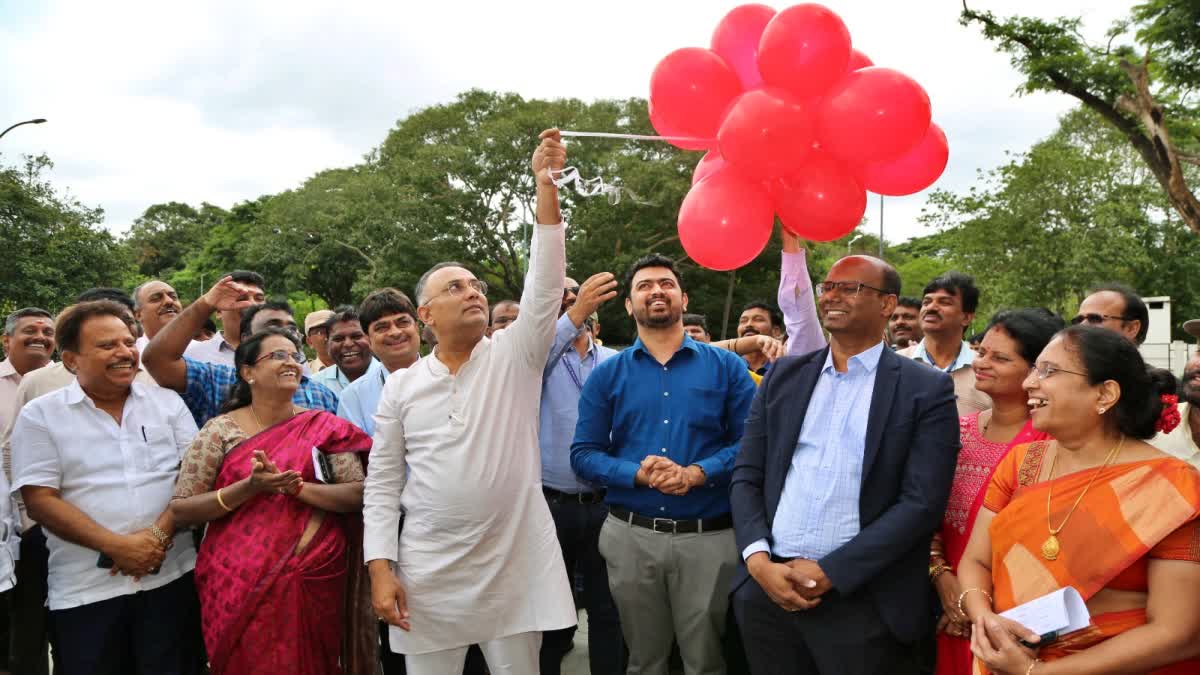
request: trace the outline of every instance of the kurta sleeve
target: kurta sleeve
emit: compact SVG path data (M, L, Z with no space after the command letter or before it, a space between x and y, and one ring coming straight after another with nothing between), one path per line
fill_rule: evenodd
M535 228L531 244L530 264L521 298L518 318L507 328L494 334L493 339L497 344L511 349L530 367L540 373L544 370L555 334L555 326L562 300L562 290L565 277L565 233L563 224L552 225L538 224Z
M401 514L401 498L407 477L406 450L402 412L402 378L394 377L387 380L375 418L376 425L369 465L364 485L363 506L364 536L364 562L379 559L398 561L399 553L398 532Z

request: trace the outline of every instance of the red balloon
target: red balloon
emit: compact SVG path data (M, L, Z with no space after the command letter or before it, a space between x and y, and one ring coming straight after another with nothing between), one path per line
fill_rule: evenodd
M648 115L652 125L659 135L669 137L681 137L689 135L676 129L672 128L661 120L661 115L656 114L656 110L652 102L648 102ZM666 142L679 148L687 150L706 150L717 145L715 138L709 141L681 141L671 140Z
M759 42L766 26L776 13L773 8L759 4L746 4L734 8L721 20L714 32L711 43L712 50L722 57L736 72L743 86L747 90L757 87L762 84L762 78L758 70L757 57Z
M808 106L786 91L778 88L763 88L744 93L732 106L718 132L719 146L722 156L748 178L761 179L800 168L810 154L815 136L814 122Z
M866 193L849 168L832 158L815 154L802 170L787 176L773 179L769 184L776 211L785 228L797 235L813 241L833 241L853 231L861 221L866 208Z
M799 4L780 11L768 24L759 43L757 60L759 72L766 83L784 88L803 98L824 94L845 74L851 51L851 41L849 31L839 16L824 6L816 4Z
M913 148L898 158L885 162L867 165L862 171L863 185L868 190L882 195L899 196L912 194L927 188L935 182L943 172L947 164L949 154L946 136L938 125L931 123L923 139Z
M770 196L762 185L744 179L727 168L715 172L692 187L681 206L678 221L678 230L682 247L694 261L707 268L720 271L736 269L754 260L766 246L772 234L774 223L774 215Z
M726 163L718 150L709 150L697 164L694 170L692 181L693 186L708 176L726 166Z
M921 140L930 124L931 108L928 96L918 83L902 73L888 68L869 67L848 73L834 88L822 104L819 114L818 138L824 148L852 165L860 165L891 160L910 150Z
M701 48L682 48L670 53L659 62L651 76L650 97L656 116L666 128L683 135L706 139L714 138L728 107L742 90L738 76L715 52Z
M873 66L874 64L872 60L864 54L856 49L853 49L849 60L847 70L852 71Z

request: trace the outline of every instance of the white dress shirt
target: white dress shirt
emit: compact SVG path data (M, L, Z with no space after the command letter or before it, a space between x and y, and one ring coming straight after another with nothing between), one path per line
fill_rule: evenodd
M192 340L184 351L184 356L201 362L224 365L234 367L236 348L226 341L222 331L220 331L212 338L205 341L198 341Z
M1176 407L1181 417L1181 422L1169 433L1160 432L1147 442L1164 452L1189 463L1200 470L1200 450L1193 436L1189 418L1191 411L1191 404L1184 402L1179 402Z
M169 505L183 452L198 432L191 414L177 392L134 381L119 425L84 393L76 379L64 388L31 401L22 410L12 432L14 492L25 486L43 486L57 489L62 499L76 507L101 526L121 535L148 528ZM189 531L179 532L158 573L138 580L97 567L99 552L64 540L46 528L49 552L48 597L50 610L68 609L163 586L193 570L196 556Z
M396 561L395 570L406 591L412 631L391 628L391 649L408 655L436 652L526 632L566 628L576 624L574 604L551 514L542 492L538 426L542 374L554 335L565 270L564 234L562 225L537 225L518 319L507 328L477 342L468 361L453 376L435 353L388 377L376 416L376 430L364 495L364 558ZM406 514L399 541L396 535L401 509Z

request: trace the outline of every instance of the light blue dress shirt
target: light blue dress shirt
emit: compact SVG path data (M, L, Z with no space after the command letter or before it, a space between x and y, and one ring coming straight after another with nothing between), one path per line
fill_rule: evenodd
M975 358L976 353L970 346L969 342L963 341L958 355L948 368L943 369L938 367L928 355L925 344L925 340L922 339L912 354L912 358L922 362L934 368L950 374L962 368L969 367Z
M313 381L318 382L340 396L345 389L349 387L352 383L340 370L336 364L331 364L312 376ZM359 379L375 374L380 370L385 370L380 362L372 356L370 364L366 372Z
M340 394L337 415L357 426L369 435L374 436L374 415L379 403L384 385L390 374L380 361L374 360L372 365L364 375L347 386ZM333 368L336 370L336 366L330 366L320 372Z
M592 343L586 355L581 359L573 344L580 331L564 313L556 324L555 342L552 347L543 376L541 405L539 411L539 441L542 464L542 481L544 486L565 493L595 492L596 486L579 479L571 467L570 452L578 418L580 397L584 384L597 364L618 353L614 350Z
M860 530L859 506L868 417L879 361L885 345L882 341L876 346L849 358L845 374L834 369L832 351L828 354L811 397L772 525L772 545L763 539L749 545L743 550L743 559L761 550L785 558L821 559L852 539Z

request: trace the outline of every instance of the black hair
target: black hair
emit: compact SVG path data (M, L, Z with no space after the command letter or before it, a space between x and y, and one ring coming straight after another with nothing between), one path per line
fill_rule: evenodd
M1148 369L1136 346L1119 333L1095 326L1078 325L1069 327L1059 333L1068 347L1079 356L1090 384L1094 386L1109 380L1115 381L1120 387L1120 398L1112 411L1118 430L1127 436L1144 440L1152 438L1157 432L1156 426L1162 412L1161 395L1176 393L1176 378L1168 371L1155 368Z
M203 323L202 329L207 332L215 334L217 331L217 327L214 320L210 317Z
M395 288L384 288L372 292L362 301L357 310L363 332L369 334L369 326L383 317L399 314L409 315L414 321L418 321L417 311L411 300L407 295Z
M17 325L21 319L30 317L45 318L53 320L53 316L46 310L35 307L27 307L15 311L8 315L4 323L4 335L11 337L14 333Z
M235 282L248 285L252 285L260 289L265 291L266 287L266 283L264 277L260 274L256 272L247 270L235 270L223 275L229 277Z
M706 334L708 331L706 318L704 315L691 313L687 313L682 316L682 322L683 326L699 326Z
M491 306L489 313L489 325L492 325L495 311L500 308L506 306L515 306L519 308L520 304L519 301L512 299L505 299L497 302Z
M79 352L83 324L89 319L104 316L113 316L119 318L129 329L131 333L136 337L135 324L129 310L120 303L110 300L95 300L78 303L67 308L60 313L56 321L55 330L57 343L62 351Z
M982 331L974 334L967 337L966 340L970 345L979 345L982 341L985 335L986 331Z
M882 277L882 288L885 294L894 295L899 296L902 288L902 280L897 270L891 265L882 260L883 264Z
M977 310L980 293L975 284L973 277L957 271L949 271L929 282L923 290L922 294L927 295L936 291L943 291L959 297L964 313L973 313Z
M252 402L252 394L250 386L244 379L240 371L243 366L253 366L260 356L263 342L269 337L278 336L286 338L293 343L297 350L301 349L298 336L291 331L275 327L270 327L244 339L240 342L234 357L236 378L221 409L222 414L242 407L249 406Z
M121 289L109 287L95 287L87 290L79 294L76 298L76 303L93 302L93 301L106 300L116 302L125 306L132 312L135 306L135 303L132 297Z
M250 335L254 317L261 311L268 310L285 311L290 315L294 315L293 309L288 302L279 300L270 300L265 303L249 307L243 310L239 327L239 336L244 338Z
M1140 321L1140 327L1134 341L1139 345L1143 344L1147 336L1149 325L1149 311L1144 301L1132 288L1124 284L1111 282L1094 287L1089 290L1089 295L1101 292L1112 292L1121 295L1124 302L1123 319Z
M331 316L322 323L322 327L326 328L327 334L331 334L333 326L338 323L349 322L357 325L360 324L360 317L356 308L350 305L341 305L334 308ZM363 333L368 332L363 327Z
M783 317L779 310L767 302L761 300L757 300L746 304L740 312L744 314L747 310L754 309L761 309L767 312L772 327L783 329Z
M897 307L906 307L920 311L921 306L921 300L907 296L902 296L898 298Z
M993 316L988 325L980 335L984 335L994 327L998 327L1016 342L1018 355L1032 367L1038 356L1054 336L1066 326L1065 321L1059 316L1043 308L1024 308L1004 311Z
M666 268L672 272L682 292L685 287L681 274L672 259L658 253L652 253L638 259L631 264L624 275L624 284L627 289L627 297L632 297L633 289L632 284L635 274L642 269L652 267L661 267Z

